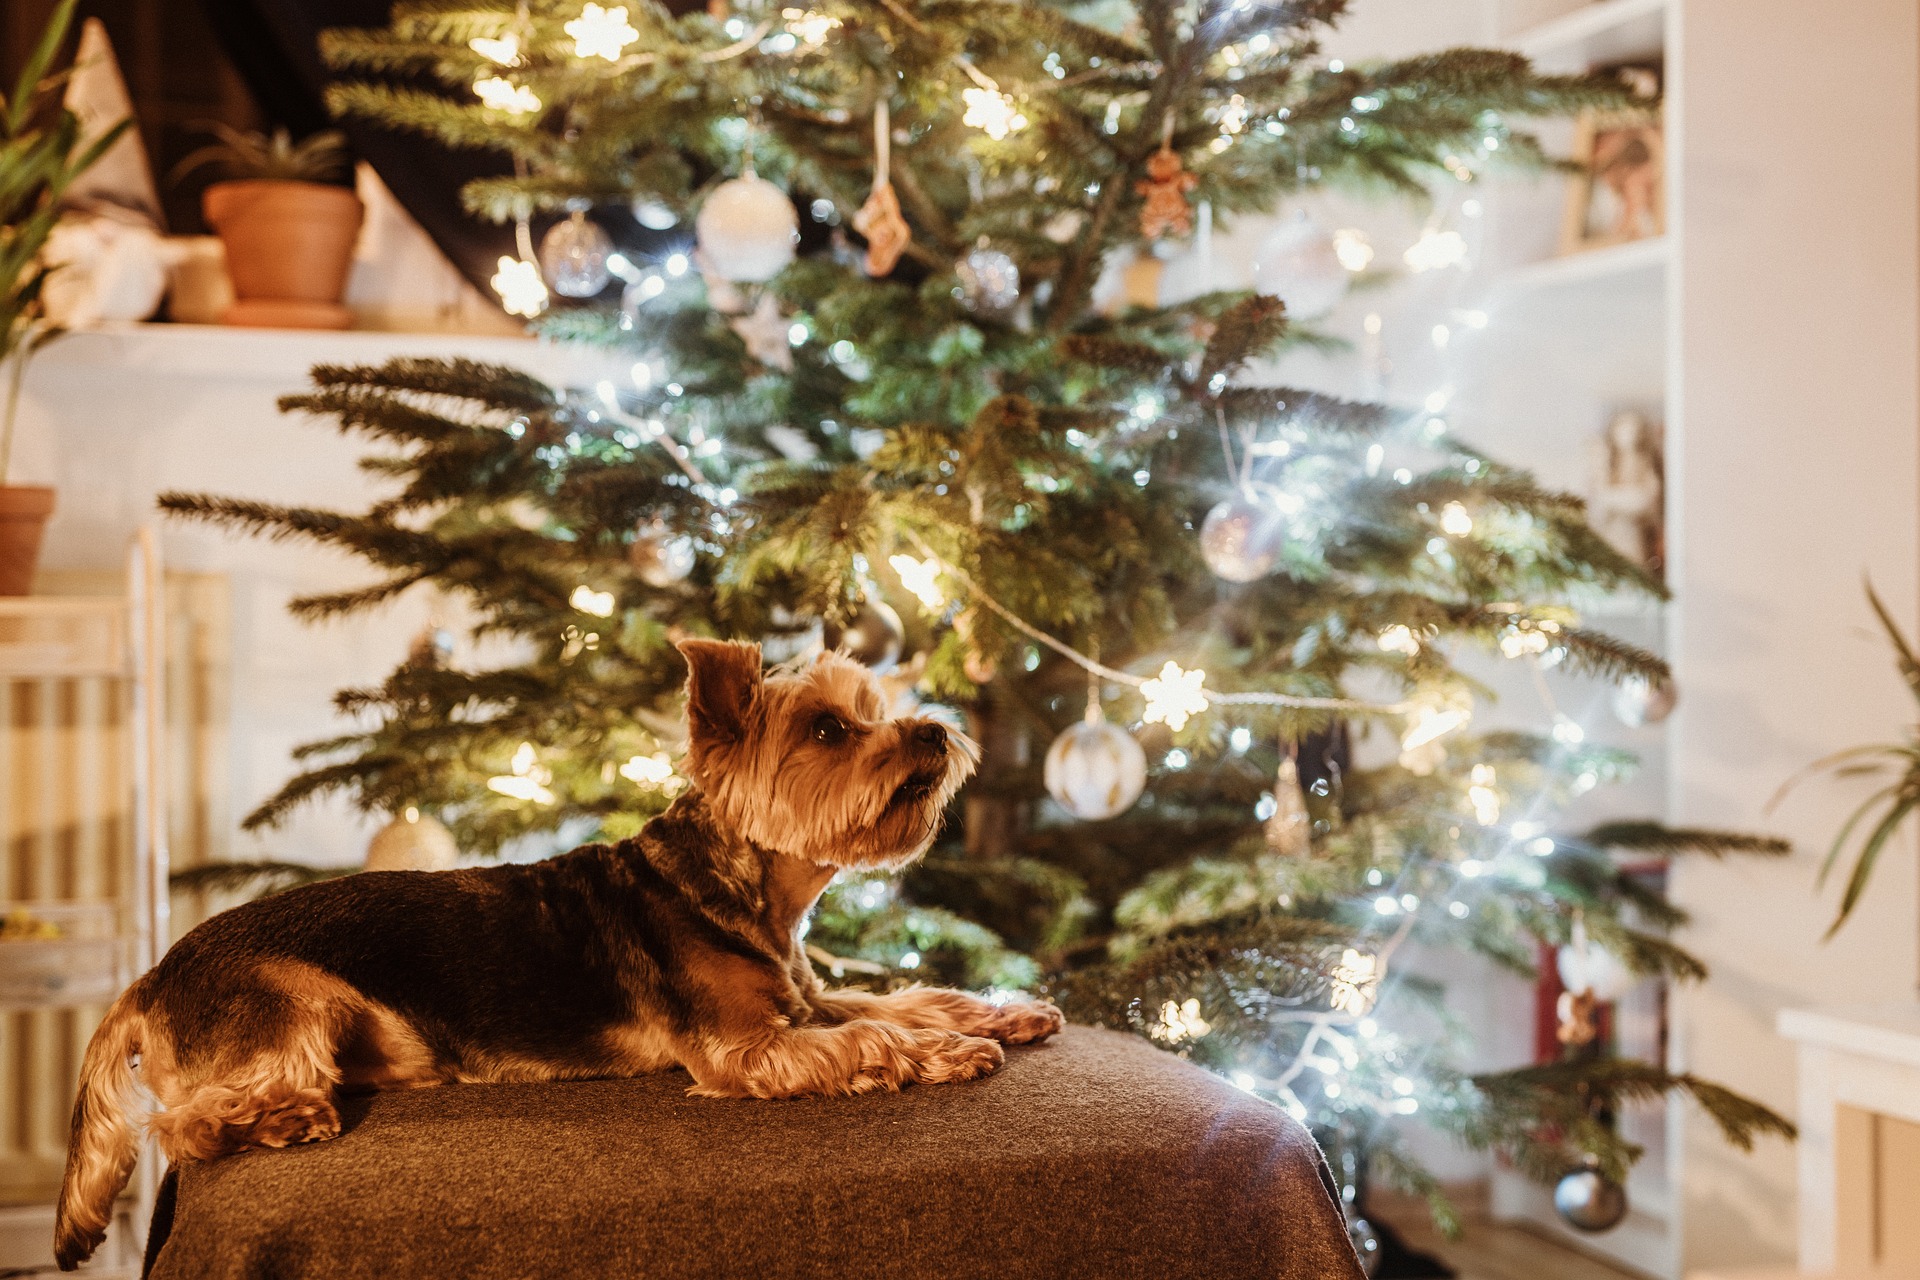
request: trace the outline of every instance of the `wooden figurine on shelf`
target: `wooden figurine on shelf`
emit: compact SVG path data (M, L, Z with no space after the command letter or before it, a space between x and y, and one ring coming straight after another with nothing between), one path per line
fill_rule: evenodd
M1567 254L1661 236L1665 231L1665 184L1666 154L1660 105L1661 73L1659 66L1625 65L1612 70L1642 104L1623 110L1586 110L1578 118L1571 157L1577 167L1569 186L1563 219L1561 253Z
M1617 550L1658 578L1664 571L1664 492L1663 433L1661 427L1639 411L1625 410L1615 414L1597 445L1588 514L1592 527Z

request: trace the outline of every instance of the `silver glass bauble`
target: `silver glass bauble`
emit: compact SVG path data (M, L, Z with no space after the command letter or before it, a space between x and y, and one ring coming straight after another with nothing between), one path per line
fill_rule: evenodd
M1671 679L1656 686L1643 676L1630 676L1615 689L1612 700L1614 714L1625 726L1636 728L1658 724L1667 719L1677 705L1677 688Z
M904 626L898 613L883 601L868 599L850 620L840 623L830 621L823 626L822 640L826 649L845 653L878 674L884 674L898 664L904 645Z
M688 536L673 533L663 520L644 521L637 526L634 539L628 550L628 562L642 580L652 587L664 588L682 581L690 574L696 559L694 544Z
M576 207L569 217L550 228L542 240L539 251L541 270L549 286L559 295L575 298L591 297L602 291L612 279L607 260L613 249L610 236Z
M1605 1176L1596 1166L1588 1165L1568 1172L1556 1184L1553 1195L1555 1209L1568 1224L1581 1231L1593 1233L1604 1232L1618 1225L1628 1213L1627 1192L1621 1184Z
M749 171L741 176L722 183L707 196L696 218L696 234L705 269L724 280L743 284L769 281L793 260L798 239L798 215L787 192Z
M1086 820L1100 820L1114 817L1132 807L1144 790L1147 766L1144 752L1129 732L1098 718L1075 724L1062 733L1050 747L1044 761L1043 780L1050 795L1073 816Z
M1291 319L1307 319L1326 314L1346 296L1350 275L1339 259L1333 235L1313 217L1301 210L1283 222L1263 240L1256 251L1253 269L1253 285L1259 293L1281 298Z
M1205 517L1200 532L1201 553L1211 572L1232 583L1249 583L1267 575L1275 566L1283 549L1286 527L1285 518L1278 511L1243 493L1219 502Z
M991 317L1003 316L1016 306L1020 297L1020 273L1017 265L1008 254L990 247L984 239L956 264L955 271L960 283L962 300L969 309L979 315Z

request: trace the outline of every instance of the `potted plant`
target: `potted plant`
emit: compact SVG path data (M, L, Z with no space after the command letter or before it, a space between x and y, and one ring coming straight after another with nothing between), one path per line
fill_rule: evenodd
M83 146L81 120L58 101L67 74L48 71L69 30L75 0L61 0L8 98L0 99L0 367L7 380L4 409L0 409L0 595L25 595L30 591L45 525L55 505L51 487L6 485L18 401L27 358L59 332L44 318L40 295L53 268L41 261L41 252L59 216L61 199L72 181L110 148L130 123L123 120Z
M203 195L204 217L223 243L236 300L221 316L227 325L290 328L347 328L352 315L341 303L364 208L350 187L339 184L352 174L344 134L325 130L296 143L285 128L266 136L212 123L208 129L220 140L188 155L174 171L175 177L206 164L217 165L229 179L212 184Z

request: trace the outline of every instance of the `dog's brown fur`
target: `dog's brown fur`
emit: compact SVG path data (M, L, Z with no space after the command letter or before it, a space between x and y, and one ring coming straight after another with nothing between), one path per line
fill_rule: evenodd
M888 719L870 674L831 654L802 672L763 677L757 645L687 641L690 790L631 841L583 847L544 863L442 872L368 872L237 907L195 928L114 1004L89 1046L83 1064L56 1232L57 1261L70 1270L96 1249L137 1155L142 1088L161 1105L148 1121L169 1159L212 1159L249 1146L276 1147L328 1139L341 1131L336 1092L471 1082L609 1078L685 1066L698 1096L776 1098L857 1093L981 1077L1002 1063L1002 1046L1045 1038L1063 1023L1052 1006L1022 1001L999 1005L960 992L917 987L882 995L822 988L798 938L801 923L838 868L905 866L931 845L949 800L978 760L974 743L930 719Z

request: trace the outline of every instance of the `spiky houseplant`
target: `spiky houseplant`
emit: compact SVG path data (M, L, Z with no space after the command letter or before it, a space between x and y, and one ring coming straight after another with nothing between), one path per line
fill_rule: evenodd
M358 196L340 183L353 169L343 133L320 131L296 143L284 127L269 134L239 131L215 122L206 127L218 140L191 153L174 170L175 180L201 167L217 167L226 177L207 188L203 196L204 217L222 239L237 302L223 316L224 323L267 327L342 328L350 326L352 315L341 303L363 212Z
M44 524L54 508L51 488L7 485L18 402L28 358L59 332L44 319L40 295L53 268L42 261L42 251L61 213L61 201L69 185L115 143L131 123L121 120L84 144L81 121L59 101L68 72L52 70L71 25L76 0L62 0L51 16L8 97L0 98L0 377L5 379L4 406L0 408L0 595L21 595L30 589Z

